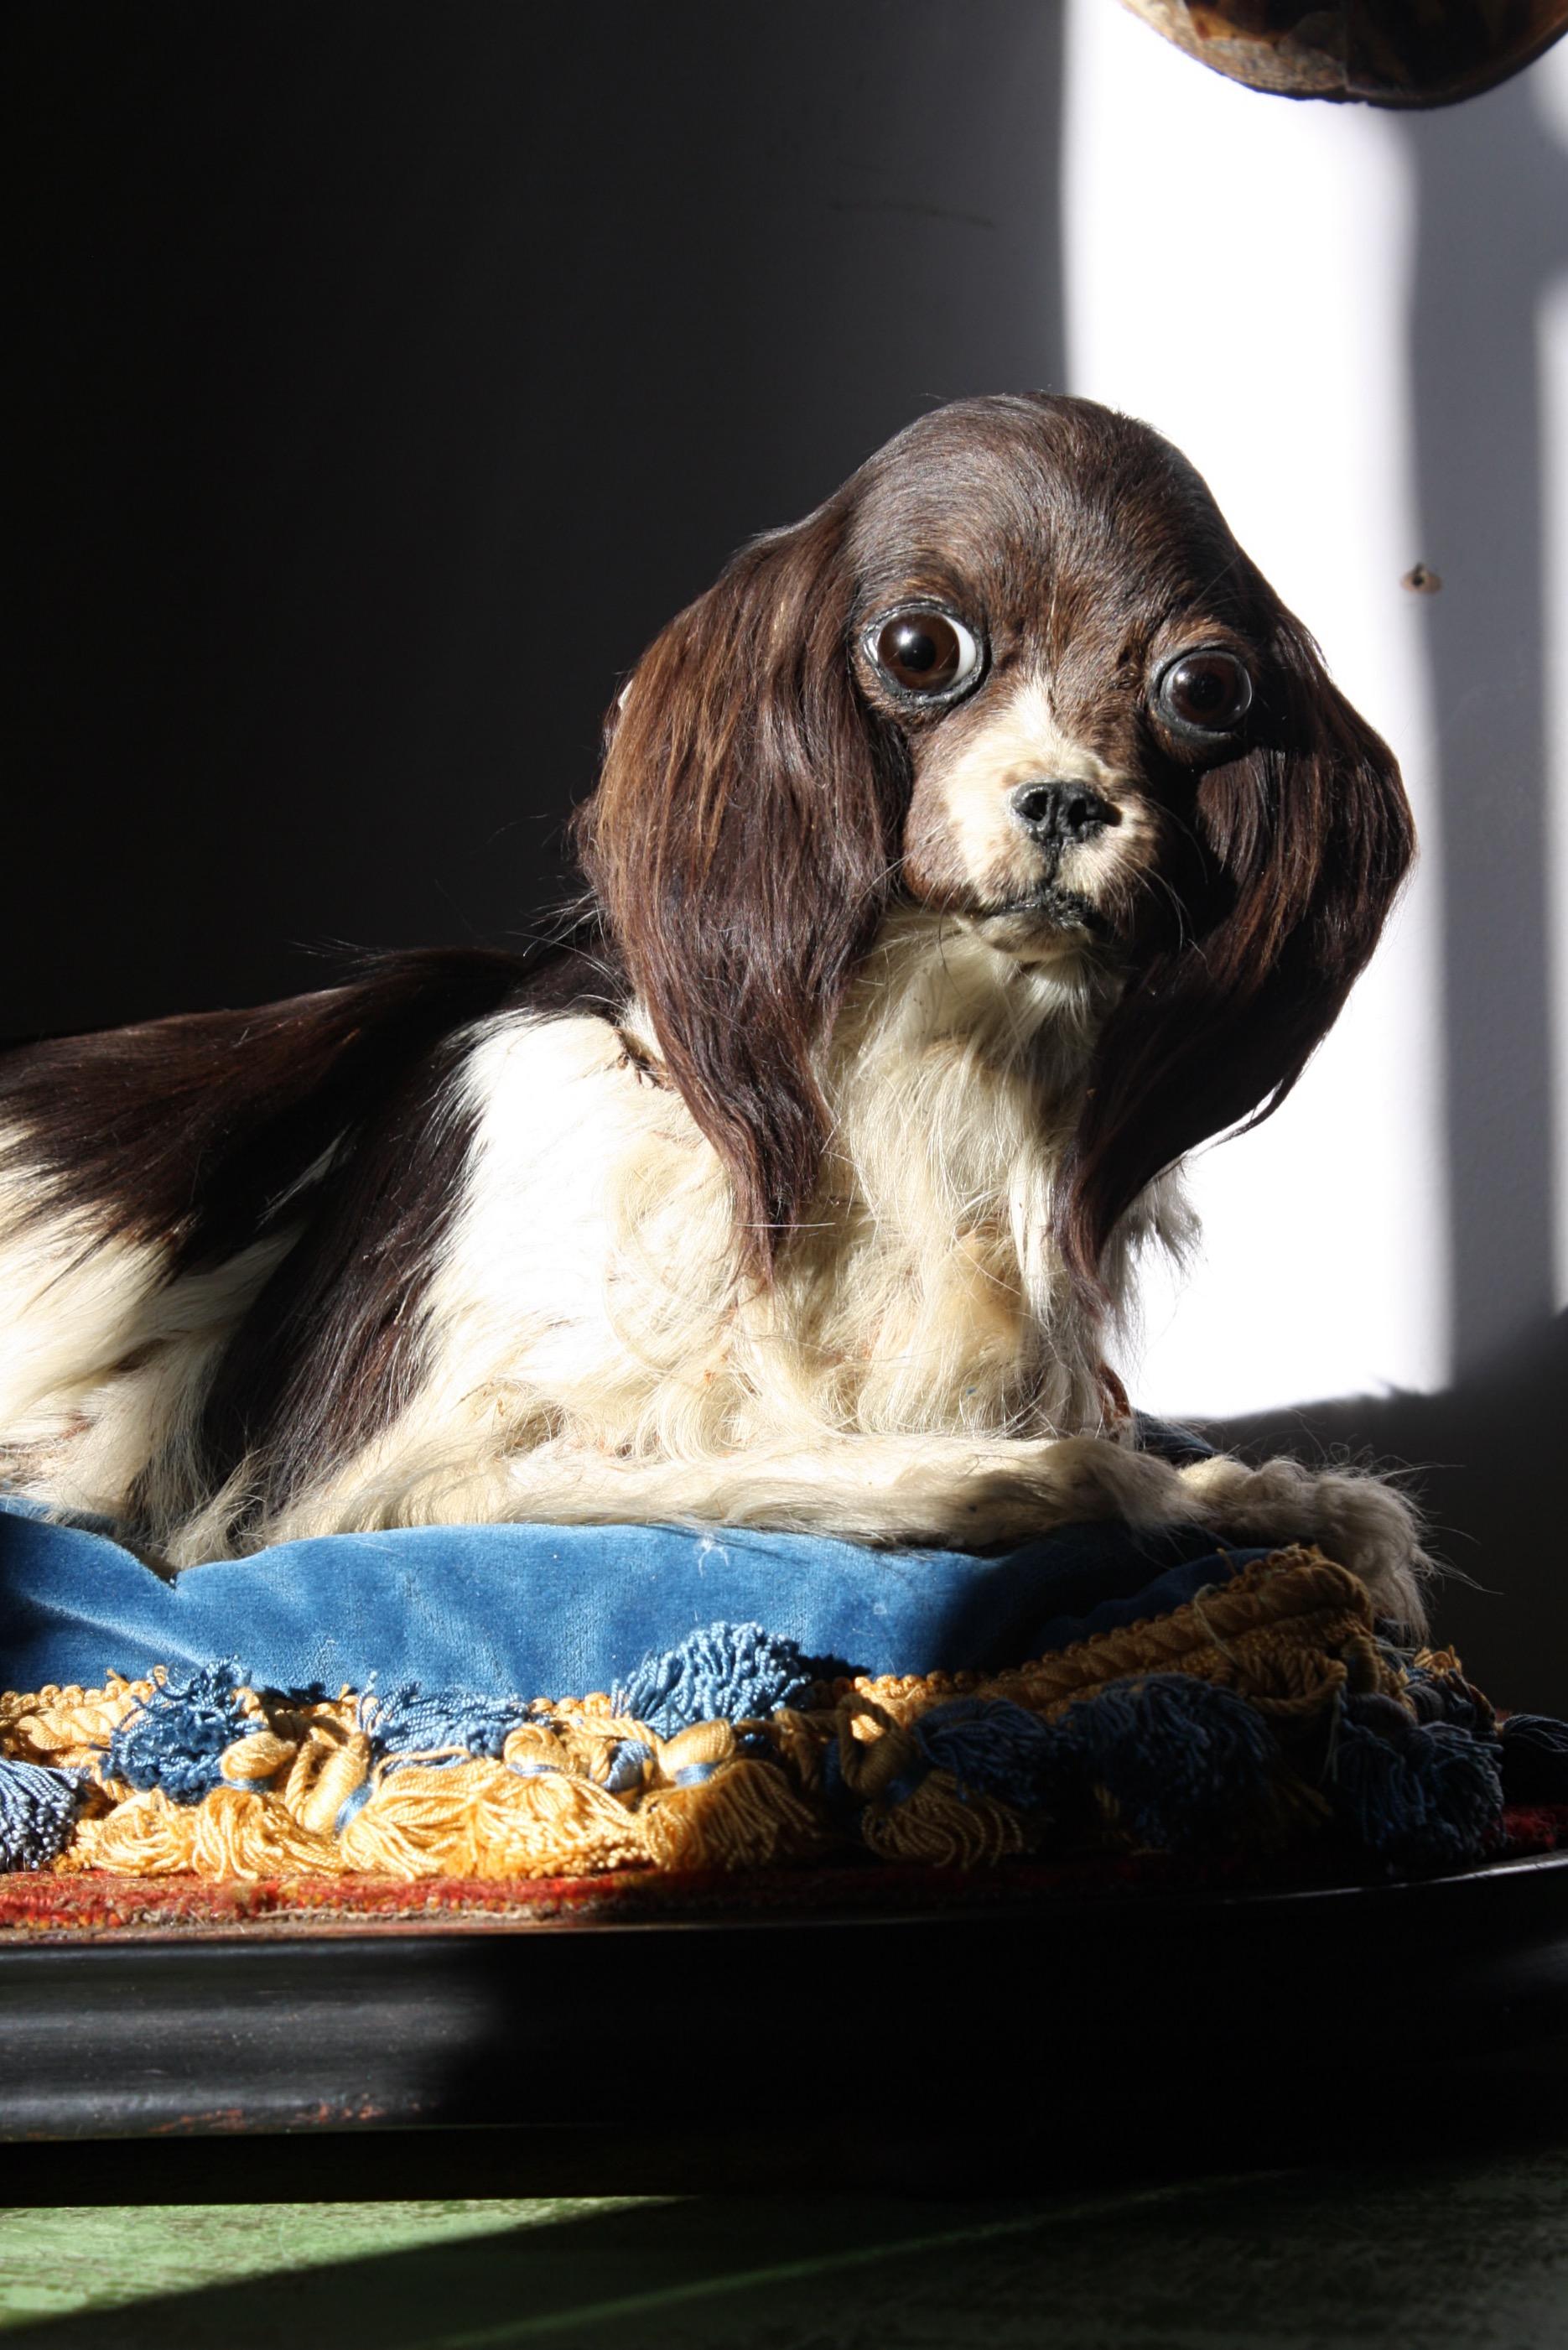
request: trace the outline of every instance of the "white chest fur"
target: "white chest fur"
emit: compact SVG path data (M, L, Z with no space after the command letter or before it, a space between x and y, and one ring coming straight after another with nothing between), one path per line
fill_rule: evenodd
M603 1515L624 1489L624 1512L851 1525L842 1491L808 1504L796 1491L840 1440L922 1443L1077 1435L1102 1424L1101 1328L1064 1284L1050 1240L1052 1201L1103 999L1104 983L1077 964L1022 966L941 918L909 913L893 920L858 972L820 1070L832 1125L817 1195L766 1289L739 1277L727 1177L676 1092L649 1075L604 1019L504 1014L475 1031L455 1083L474 1128L461 1193L426 1287L406 1308L416 1367L406 1403L370 1441L251 1525L247 1541L407 1519ZM127 1295L111 1314L98 1291L119 1258L96 1258L97 1341L40 1379L49 1392L18 1466L40 1498L111 1509L199 1412L209 1367L286 1238L214 1274L160 1284L155 1253L124 1268ZM170 1538L177 1562L216 1554L255 1481L248 1461ZM776 1487L755 1488L749 1463L786 1458L807 1464ZM51 1282L56 1351L70 1333ZM1159 1190L1150 1204L1169 1222L1171 1199ZM888 1508L875 1502L864 1523L879 1528Z
M894 923L868 959L841 1018L822 1076L835 1124L818 1195L769 1293L736 1284L728 1190L717 1160L673 1092L647 1079L601 1021L501 1019L477 1040L464 1080L480 1114L467 1194L429 1302L434 1348L427 1382L398 1440L435 1442L441 1423L483 1445L513 1448L559 1439L625 1459L692 1459L836 1432L1047 1433L1097 1423L1097 1344L1063 1287L1048 1241L1052 1192L1097 1009L1086 979L1022 967L934 917L909 916Z

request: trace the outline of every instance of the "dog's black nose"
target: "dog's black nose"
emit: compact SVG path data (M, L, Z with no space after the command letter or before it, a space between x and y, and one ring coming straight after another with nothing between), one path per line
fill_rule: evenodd
M1117 819L1115 809L1091 789L1079 783L1032 780L1014 789L1010 805L1018 819L1041 845L1064 846L1085 840Z

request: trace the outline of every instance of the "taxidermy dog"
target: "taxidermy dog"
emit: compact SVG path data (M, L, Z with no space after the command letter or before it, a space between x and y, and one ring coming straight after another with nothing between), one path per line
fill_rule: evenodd
M1075 1520L1199 1521L1235 1541L1314 1540L1366 1578L1383 1612L1416 1621L1421 1553L1408 1504L1375 1478L1220 1458L1180 1468L1144 1452L1110 1367L1140 1251L1189 1243L1179 1163L1204 1139L1267 1113L1291 1088L1371 952L1413 853L1410 816L1392 755L1333 687L1312 641L1235 543L1199 474L1151 429L1085 401L1034 396L966 400L918 421L802 523L754 540L642 656L610 715L600 781L576 821L587 895L527 952L416 951L371 959L344 985L259 1010L210 1013L16 1049L0 1066L0 1474L45 1505L108 1513L171 1565L334 1530L458 1521L684 1521L981 1550Z

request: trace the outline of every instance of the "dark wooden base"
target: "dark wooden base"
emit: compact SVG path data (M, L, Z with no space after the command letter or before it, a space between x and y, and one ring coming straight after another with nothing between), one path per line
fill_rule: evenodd
M0 1949L0 2129L7 2179L36 2177L53 2141L84 2190L93 2176L88 2141L190 2140L190 2183L212 2192L223 2158L213 2139L289 2137L289 2175L301 2177L299 2137L330 2137L338 2192L350 2168L363 2193L414 2131L491 2179L479 2192L524 2191L530 2177L597 2192L734 2183L845 2175L955 2191L955 2168L981 2185L1067 2153L1080 2168L1165 2146L1222 2159L1228 2140L1297 2142L1315 2120L1353 2136L1440 2120L1460 2081L1511 2083L1568 2112L1568 1853L1442 1879L1300 1892L1033 1898L1001 1908L631 1924L386 1927L216 1939L130 1939ZM123 2145L102 2147L123 2193L142 2161Z

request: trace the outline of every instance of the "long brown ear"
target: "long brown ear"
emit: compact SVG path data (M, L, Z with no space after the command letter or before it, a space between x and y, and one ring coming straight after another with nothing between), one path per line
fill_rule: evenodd
M731 1173L747 1263L765 1278L777 1242L802 1212L817 1175L826 1122L812 1058L857 961L874 933L896 881L902 790L897 749L877 737L853 689L848 637L850 596L843 550L845 502L837 498L799 525L748 546L712 588L663 631L640 661L611 725L599 788L576 818L577 850L622 950L672 1079Z
M1074 1272L1092 1287L1113 1227L1147 1181L1200 1142L1238 1124L1256 1124L1280 1105L1341 1010L1350 988L1368 960L1414 855L1414 825L1393 755L1331 684L1309 638L1287 617L1275 635L1277 691L1257 745L1247 757L1207 773L1197 786L1194 833L1207 878L1185 939L1143 963L1103 1033L1059 1208L1059 1238Z

